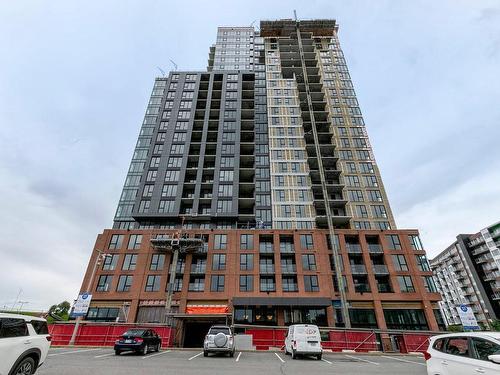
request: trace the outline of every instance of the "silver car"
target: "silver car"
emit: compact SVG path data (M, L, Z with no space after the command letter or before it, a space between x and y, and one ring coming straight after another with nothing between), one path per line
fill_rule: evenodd
M211 327L206 336L204 342L204 356L207 357L210 352L219 353L229 353L230 357L233 357L235 352L235 347L234 336L229 326L221 326L217 325Z

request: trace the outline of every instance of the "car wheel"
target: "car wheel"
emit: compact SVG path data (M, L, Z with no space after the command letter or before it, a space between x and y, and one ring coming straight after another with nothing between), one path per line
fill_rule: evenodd
M157 345L156 343L155 350L153 351L158 352L160 351L161 344L159 342Z
M284 348L284 353L285 355L289 355L290 354L287 349L286 344Z
M32 357L27 357L22 360L17 366L14 371L13 374L18 375L29 375L34 374L35 370L35 362Z
M147 355L148 353L148 345L145 344L141 351L139 352L143 355Z
M318 360L321 360L322 358L322 354L318 354L317 357Z
M291 352L292 359L295 359L293 360L297 359L297 355L294 349L292 349L292 354Z
M121 353L121 351L119 350L115 350L115 355L120 355Z
M203 352L204 357L208 357L208 352L206 351Z
M230 352L230 357L234 357L235 352L233 351Z

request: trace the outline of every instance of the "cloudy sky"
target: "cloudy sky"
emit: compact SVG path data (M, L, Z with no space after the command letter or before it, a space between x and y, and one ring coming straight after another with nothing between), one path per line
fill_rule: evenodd
M96 1L37 1L18 0L0 2L0 206L2 214L0 218L0 308L13 303L21 288L20 300L29 302L27 308L36 309L76 297L87 261L97 234L112 225L112 219L153 82L159 67L167 71L172 68L170 58L183 70L206 68L209 46L215 41L217 25L246 26L259 19L291 18L295 8L300 18L336 18L340 25L340 37L374 149L399 228L419 228L429 254L435 255L453 241L456 234L474 232L500 219L500 3L496 1L334 1L328 0L266 1Z

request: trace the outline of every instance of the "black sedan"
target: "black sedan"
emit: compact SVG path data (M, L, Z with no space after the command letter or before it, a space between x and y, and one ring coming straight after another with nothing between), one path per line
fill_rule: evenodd
M154 330L148 329L129 329L116 341L114 347L115 355L119 355L121 352L128 351L134 351L146 355L149 351L153 351L158 352L161 346L161 339Z

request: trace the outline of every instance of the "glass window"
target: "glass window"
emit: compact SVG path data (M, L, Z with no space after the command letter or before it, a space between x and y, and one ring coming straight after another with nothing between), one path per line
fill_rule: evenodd
M406 293L411 293L415 292L415 289L413 285L412 280L410 276L397 276L397 277L401 292Z
M253 258L253 254L240 254L240 270L244 271L248 271L253 270L253 265L254 261Z
M260 279L260 291L263 292L272 292L276 291L275 280L274 276L261 276Z
M307 270L312 271L316 270L315 254L306 254L301 256L303 257L302 258L303 270Z
M308 292L318 292L319 290L318 277L315 275L305 275L304 278L304 283L305 291Z
M124 260L122 268L122 270L135 270L137 261L137 254L126 254Z
M369 328L374 329L378 328L375 312L373 309L355 309L349 308L349 314L352 328Z
M399 254L397 255L392 255L393 265L394 263L394 268L398 271L408 271L408 266L404 255Z
M108 249L120 249L122 245L124 237L124 235L119 234L121 235L114 234L116 235L112 235L109 245Z
M211 278L211 285L210 290L213 292L223 292L224 290L224 285L225 279L224 275L212 275Z
M423 250L423 246L419 236L417 235L409 235L408 238L409 236L410 243L413 249L416 250Z
M253 275L241 275L240 278L240 292L252 292L253 290Z
M128 249L132 249L136 250L139 249L142 241L142 235L135 234L131 234L129 240L128 245Z
M438 292L437 288L435 284L432 276L424 276L422 277L426 291L432 293L436 293Z
M223 250L227 248L227 235L225 234L218 234L214 235L214 249L221 250Z
M225 270L226 268L226 255L224 254L213 254L212 259L212 270Z
M118 261L119 255L106 255L104 258L103 266L102 269L105 270L115 270Z
M117 289L118 292L126 292L130 291L131 286L133 281L133 276L131 275L120 275L118 284Z
M162 270L164 265L165 258L165 254L153 254L151 260L150 266L150 270L156 271L158 270Z
M105 292L109 291L110 286L112 281L112 275L101 275L100 277L99 275L98 284L96 290L96 291L101 292Z
M253 248L253 234L243 234L241 235L240 236L240 249L245 250L252 250Z
M500 354L500 345L494 343L488 340L477 338L471 338L472 342L473 354L474 358L485 361L489 361L488 356L491 355L496 355Z
M310 234L301 234L300 237L301 248L310 250L313 249L314 246L313 241L313 236Z
M28 328L25 319L5 318L0 318L0 338L20 337L25 336L29 336Z
M146 284L145 289L146 292L155 292L160 290L161 275L148 275Z
M428 261L425 255L417 255L415 256L417 263L418 267L420 271L431 271L431 269Z
M425 316L424 311L420 309L384 309L384 315L388 329L396 329L419 330L428 330L428 325Z
M446 344L444 352L451 355L464 356L469 356L469 351L468 338L466 337L452 337L454 338L449 338Z
M399 250L401 249L401 245L400 240L398 235L390 234L392 235L385 235L389 250Z

